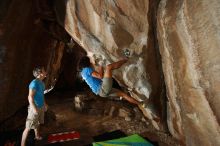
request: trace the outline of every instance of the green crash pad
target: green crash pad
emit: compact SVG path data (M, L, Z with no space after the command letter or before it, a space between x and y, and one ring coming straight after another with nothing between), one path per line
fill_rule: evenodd
M130 136L117 139L109 140L101 142L95 142L94 141L93 146L154 146L146 140L140 136L136 134Z

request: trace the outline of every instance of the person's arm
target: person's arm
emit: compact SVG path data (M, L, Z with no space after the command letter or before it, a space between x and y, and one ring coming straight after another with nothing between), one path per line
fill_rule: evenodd
M44 111L47 111L48 109L48 105L45 101L44 99Z
M99 66L97 70L98 71L93 71L91 74L93 77L101 79L103 78L103 67L101 66Z
M29 89L29 91L28 100L31 107L34 111L34 113L37 113L38 112L36 106L34 102L34 96L36 91L33 89Z
M45 97L44 100L44 111L46 112L48 109L48 105L45 100ZM46 90L44 90L44 94L45 94L51 91L54 87L52 85L51 88Z
M54 86L51 86L49 89L45 90L44 89L44 94L46 94L50 92L50 91L54 89Z

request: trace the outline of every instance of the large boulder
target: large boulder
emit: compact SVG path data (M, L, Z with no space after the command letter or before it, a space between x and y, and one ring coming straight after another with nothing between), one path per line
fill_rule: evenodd
M132 0L126 1L122 0L114 1L92 0L91 1L83 0L66 0L64 1L56 1L55 6L56 15L59 22L77 43L83 47L93 62L98 59L103 61L107 64L117 61L125 57L125 53L129 57L129 61L119 69L114 71L114 77L125 90L130 93L132 97L140 101L146 101L158 103L158 105L152 104L143 110L146 116L154 122L155 127L159 129L161 125L153 119L158 116L157 110L160 106L160 99L162 91L162 81L157 58L159 51L154 48L154 42L150 38L152 35L149 30L150 28L148 20L152 18L148 16L149 10L149 0L144 0L136 1Z
M186 145L193 146L204 145L215 146L220 145L220 129L219 125L220 117L220 89L220 78L219 74L220 70L220 30L220 5L219 0L213 0L209 1L205 0L194 1L182 0L184 1L168 0L161 0L158 11L158 25L157 25L159 44L162 60L163 69L167 91L168 101L167 105L168 115L168 123L169 129L173 136L185 142Z

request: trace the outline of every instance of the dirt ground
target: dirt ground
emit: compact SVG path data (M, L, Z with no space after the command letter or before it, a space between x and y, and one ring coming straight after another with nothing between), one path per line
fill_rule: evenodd
M41 129L44 140L37 142L36 145L46 145L46 139L49 134L75 130L76 131L80 132L80 139L56 144L62 146L80 146L87 145L93 142L93 137L102 134L106 132L110 132L116 130L120 130L127 135L129 135L137 133L153 142L154 145L167 146L174 146L180 144L172 138L169 134L161 132L155 130L149 122L144 118L142 114L137 107L130 105L124 101L119 101L106 99L102 99L96 98L88 101L86 105L90 107L85 111L80 112L75 110L74 105L74 96L70 96L72 95L67 93L65 94L54 94L47 97L47 101L49 108L50 114L46 116L45 123ZM126 109L129 113L134 112L130 115L130 119L126 120L126 116L124 117L118 114L120 109ZM90 94L89 96L94 96Z
M157 131L143 115L141 111L135 106L130 104L126 101L110 99L105 99L98 97L94 96L91 92L85 93L79 93L86 96L85 100L83 97L83 105L81 110L77 110L75 100L76 94L72 92L55 92L46 96L46 101L49 106L48 111L45 116L45 124L41 126L40 130L44 140L39 141L35 141L35 146L87 146L93 142L94 142L94 137L102 134L107 132L111 132L117 130L121 131L127 135L138 134L140 135L156 146L180 146L180 144L168 133ZM5 131L9 129L3 127L10 127L7 125L15 125L11 127L10 131L18 131L17 137L21 138L21 134L23 129L24 129L26 116L27 116L27 107L25 107L20 110L9 120L3 125L1 125L1 131ZM49 134L72 131L74 130L80 133L80 139L49 145L47 142L47 138ZM29 140L34 138L34 135L32 131L32 136L29 136ZM20 140L18 138L17 142L18 144ZM9 138L10 140L10 134L8 134Z

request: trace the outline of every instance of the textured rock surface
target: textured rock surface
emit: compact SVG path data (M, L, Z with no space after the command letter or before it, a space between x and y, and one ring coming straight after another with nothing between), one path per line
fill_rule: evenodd
M0 18L0 89L0 123L7 118L15 113L18 109L27 104L28 84L33 78L32 73L32 69L36 66L40 65L44 67L49 71L50 75L47 82L50 83L49 87L54 85L54 80L57 76L57 71L60 65L61 60L64 47L63 43L51 37L45 30L44 26L40 22L37 16L36 6L33 2L34 1L24 0L21 4L19 0L13 0L9 1L5 0L1 0L0 6L2 6Z
M220 85L220 78L219 74L220 70L220 52L219 48L220 44L220 4L218 0L183 1L167 0L161 0L157 10L158 0L89 0L55 0L37 0L33 1L27 0L23 0L21 4L19 0L0 0L0 7L0 100L0 123L12 115L21 107L27 103L27 86L33 77L31 73L34 66L39 65L44 65L47 69L49 75L46 81L47 87L51 87L57 82L57 89L67 88L71 88L75 87L76 73L76 63L80 56L84 54L80 47L84 48L93 61L97 59L106 62L106 64L111 63L125 57L124 52L125 50L129 57L129 61L119 69L114 72L114 77L125 91L129 92L135 99L148 101L146 108L141 108L145 116L149 118L156 129L165 130L163 124L165 115L162 111L167 110L167 121L169 130L173 136L181 141L185 144L191 146L199 145L214 146L220 145L220 129L219 125L220 117L220 112L218 108L220 105L219 89ZM68 32L77 44L73 47L65 48L65 44L70 38L65 32L63 28ZM167 106L164 106L165 96L164 98L163 73L165 78L166 90L168 99ZM162 58L163 75L160 68L160 54ZM158 48L157 38L159 42Z
M161 92L161 86L160 73L158 68L156 56L157 52L152 41L149 41L149 24L148 20L149 4L148 0L141 0L137 1L131 0L127 1L121 0L113 1L93 0L89 1L85 0L68 0L64 1L56 1L55 5L55 9L58 20L77 43L81 45L87 52L93 61L96 59L103 60L108 64L121 59L124 57L124 51L129 51L129 62L116 71L114 72L114 76L118 83L130 92L132 96L140 101L150 99L149 101L153 103L153 99L160 100ZM156 112L152 112L154 103L150 110L149 108L144 109L148 118L152 120ZM154 123L157 125L158 128L158 123Z
M220 48L220 4L218 0L213 0L209 1L205 0L195 1L191 1L161 0L158 12L158 35L160 50L162 58L163 69L167 90L168 100L168 123L170 132L177 138L183 140L188 146L204 145L215 146L220 145L220 129L219 125L220 117L220 94L219 90L220 84L220 78L219 74L220 70Z

